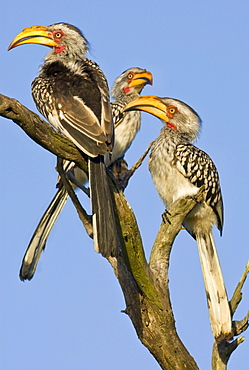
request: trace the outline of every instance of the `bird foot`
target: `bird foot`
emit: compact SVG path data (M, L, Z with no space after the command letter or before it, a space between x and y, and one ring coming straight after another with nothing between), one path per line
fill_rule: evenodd
M165 224L166 222L170 224L171 226L171 221L170 221L168 216L171 216L170 212L166 209L165 210L165 211L162 215L162 219Z
M117 159L113 164L109 166L112 172L118 183L121 190L124 191L124 190L127 186L130 178L132 177L136 170L140 167L151 148L152 144L153 145L154 141L150 143L148 147L144 153L139 159L131 168L132 169L128 170L128 165L126 161L122 158Z
M120 189L123 191L127 187L128 183L129 180L132 175L131 170L128 170L128 165L126 161L122 158L118 158L113 164L112 163L109 167L113 175L117 181Z
M120 188L121 188L123 192L124 190L127 186L130 178L131 178L134 173L135 172L131 169L125 172L121 173L118 180Z
M196 203L200 204L203 200L204 199L203 195L205 190L205 186L203 185L202 185L199 190L197 194L196 195L191 197L191 200L192 198L195 202L196 200Z
M61 179L57 182L56 187L56 189L61 189L63 187L63 183L62 183Z

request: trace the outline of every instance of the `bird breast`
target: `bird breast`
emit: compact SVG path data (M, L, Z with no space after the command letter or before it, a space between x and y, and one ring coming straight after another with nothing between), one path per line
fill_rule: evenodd
M105 161L106 165L110 164L109 162L113 163L116 160L124 155L131 145L135 137L137 132L140 128L141 120L141 116L140 112L127 112L124 116L115 129L115 137L114 146L112 151L111 162L106 155Z
M170 140L166 140L159 136L152 148L149 163L149 169L155 186L160 196L164 203L167 208L171 207L174 202L178 199L188 196L195 196L198 192L198 188L190 182L190 180L180 173L173 163L174 155L176 145L177 144Z

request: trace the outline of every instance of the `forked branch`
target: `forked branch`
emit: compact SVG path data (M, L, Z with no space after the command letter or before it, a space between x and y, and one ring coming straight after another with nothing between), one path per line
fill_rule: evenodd
M146 260L140 233L135 216L124 195L110 174L109 180L112 191L117 221L121 243L121 247L117 258L112 257L108 258L120 283L125 298L126 306L124 312L128 314L132 321L139 338L157 360L162 369L171 369L180 370L184 369L197 370L198 366L181 341L176 331L174 318L171 305L168 283L168 271L170 254L174 240L181 228L184 218L196 204L194 199L182 199L176 202L169 211L170 222L162 222L161 226L151 252L150 263ZM53 130L51 126L37 115L23 106L16 100L0 95L0 115L15 122L37 143L57 156L74 162L81 168L86 171L87 165L85 158L71 141ZM63 183L72 199L82 221L89 235L92 233L90 218L80 204L63 170L61 160L59 160L58 167ZM213 370L224 369L227 367L219 367L221 363L225 364L233 350L243 341L243 337L239 337L234 342L218 347L214 345L213 358ZM248 265L247 270L244 274L231 301L231 310L234 312L241 298L241 290L248 272ZM248 315L237 325L236 334L240 333L246 329L248 324Z

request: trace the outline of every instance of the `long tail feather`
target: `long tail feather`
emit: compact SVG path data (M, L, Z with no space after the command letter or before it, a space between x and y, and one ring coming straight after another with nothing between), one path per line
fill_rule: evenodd
M232 339L232 326L231 315L226 290L218 257L212 233L206 235L200 234L196 236L204 280L207 298L211 326L214 337L219 341L225 339Z
M42 252L45 248L46 242L49 235L54 224L65 204L68 197L68 194L64 188L59 189L49 205L41 219L33 235L23 258L22 264L19 275L21 280L31 280L34 274Z
M118 240L113 204L110 190L103 156L97 156L99 157L89 159L89 179L93 219L94 245L96 251L106 257L111 256L115 256L117 252Z

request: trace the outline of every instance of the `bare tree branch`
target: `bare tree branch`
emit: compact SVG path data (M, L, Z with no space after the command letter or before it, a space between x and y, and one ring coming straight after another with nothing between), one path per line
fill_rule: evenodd
M117 217L120 222L120 232L122 236L123 249L118 259L109 259L122 288L126 303L126 309L123 311L128 314L132 321L140 340L148 349L153 355L163 369L190 369L197 370L198 366L181 341L176 331L174 318L170 301L168 285L165 286L164 292L157 283L153 273L145 258L141 237L135 217L122 192L118 192L114 187L114 194L117 212ZM181 201L175 203L171 211L173 224L175 215L177 218L183 206ZM188 212L194 206L195 202L191 199L185 201L190 204ZM170 248L165 258L169 259Z
M42 119L39 116L22 105L15 99L10 98L0 94L0 116L4 117L11 120L24 130L29 137L44 148L59 157L73 161L81 168L87 172L87 163L82 154L72 142L64 136L55 131L52 126Z
M241 278L234 292L233 296L230 301L230 306L232 314L234 314L242 298L242 289L246 279L249 272L249 261L248 261L244 272L243 273Z
M124 170L119 174L118 179L119 184L122 190L123 190L127 187L129 180L134 174L137 169L141 166L143 162L150 150L152 145L153 145L154 141L152 141L148 146L146 150L143 154L131 168L131 169ZM121 160L117 160L113 165L114 166L117 164L115 163L120 161ZM124 161L122 158L121 161Z
M212 356L212 370L224 370L227 368L227 364L232 353L245 339L244 337L238 337L230 343L224 341L220 343L214 342ZM242 289L248 274L249 270L249 262L248 260L246 267L238 284L235 290L232 298L230 302L230 306L232 315L234 314L238 306L242 299ZM238 321L233 321L233 326L234 336L238 336L248 328L249 324L248 322L249 318L249 311L246 316L242 320Z
M213 347L212 360L212 370L226 370L227 368L227 364L232 353L245 339L244 337L239 337L230 343L228 343L224 341L220 343L215 342Z
M57 157L57 169L60 175L63 185L66 189L78 213L79 217L82 222L85 229L88 235L92 238L93 238L92 218L87 213L79 201L77 196L74 191L70 183L67 178L66 174L63 168L63 159L59 157Z
M181 199L175 202L162 223L152 249L149 265L146 259L140 233L135 216L123 193L119 188L113 176L109 174L110 187L113 193L113 200L115 204L115 212L121 244L118 256L108 258L111 265L121 286L125 298L126 306L124 312L129 315L139 338L152 354L164 370L180 370L184 369L191 370L197 370L198 366L181 341L177 333L171 305L168 283L168 273L170 254L174 240L181 228L183 220L195 205L196 201L192 199ZM57 156L75 162L82 170L87 171L87 162L83 153L81 153L71 141L53 130L51 126L37 115L23 106L16 100L0 95L0 115L15 122L37 143ZM212 370L224 370L231 354L245 338L239 337L230 343L224 342L214 344L213 350L212 365ZM61 160L59 160L58 167L63 183L69 194L89 235L92 236L91 219L79 202L63 170ZM249 263L240 281L230 302L232 314L234 313L242 297L241 291L249 269ZM248 313L244 319L235 323L235 335L242 333L248 326Z
M150 266L153 273L154 277L158 282L163 290L168 287L168 277L169 259L172 246L175 238L181 229L183 221L186 216L192 209L196 205L196 201L190 198L188 199L181 199L174 203L174 207L168 211L170 222L163 221L160 228L153 246L150 258Z

